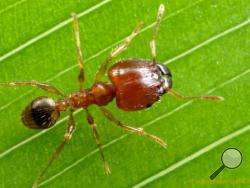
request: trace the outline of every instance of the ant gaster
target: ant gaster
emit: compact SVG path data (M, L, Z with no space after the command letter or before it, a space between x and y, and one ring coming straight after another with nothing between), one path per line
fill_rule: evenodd
M103 64L96 75L95 81L91 88L84 90L83 83L85 79L84 72L84 64L83 55L80 48L80 38L78 22L76 14L72 13L77 52L77 59L80 70L78 77L80 88L78 92L74 92L68 95L63 93L53 86L35 81L21 81L4 83L0 83L3 86L31 86L36 87L57 95L62 98L56 101L49 97L39 97L33 100L25 109L22 114L22 121L25 126L34 129L46 129L51 127L59 120L60 113L69 109L69 115L68 126L63 140L52 155L46 167L43 169L34 182L33 187L37 187L39 183L49 167L61 152L65 144L70 140L75 129L75 123L73 113L76 109L81 108L86 111L87 120L92 130L95 140L100 152L106 174L110 174L110 169L103 153L99 135L97 131L96 124L92 115L88 110L88 106L94 104L98 106L105 117L112 121L118 126L128 131L150 139L162 146L166 148L166 143L161 139L154 135L147 133L141 128L136 128L128 126L124 123L118 120L105 106L115 98L118 107L123 110L128 111L132 111L141 110L149 107L159 100L162 95L168 93L180 99L199 99L220 100L224 99L219 96L183 96L172 90L172 76L170 71L165 65L156 63L156 36L162 16L164 12L164 5L161 4L158 11L157 20L153 30L152 38L150 45L152 56L152 60L136 59L126 59L116 62L108 71L108 75L111 83L100 82L100 80L107 70L113 58L117 56L127 49L132 40L138 33L143 25L141 21L132 33L117 47L112 51Z

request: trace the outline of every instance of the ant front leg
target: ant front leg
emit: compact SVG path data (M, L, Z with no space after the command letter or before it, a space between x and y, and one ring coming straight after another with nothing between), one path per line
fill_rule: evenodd
M139 23L133 32L118 46L113 50L112 50L111 54L107 57L105 63L104 62L96 75L95 82L96 83L97 83L105 73L109 64L110 62L111 64L112 59L120 54L127 49L131 42L134 38L139 32L142 26L143 22L139 22Z
M100 137L97 131L96 124L95 124L93 116L91 115L87 109L85 109L86 111L87 116L87 120L92 130L94 138L95 138L95 141L99 149L103 163L104 163L105 174L107 175L111 174L110 168L108 163L105 159L104 153L103 152L102 145L100 141Z
M140 136L144 136L149 138L158 144L165 148L167 147L167 145L163 140L156 136L148 133L146 132L141 128L136 128L125 125L124 123L115 118L115 117L110 111L103 107L100 107L101 110L105 117L112 121L113 122L118 126L126 130L127 131L137 134Z
M165 9L164 5L162 4L161 4L158 11L156 24L155 25L152 36L152 41L151 39L150 45L152 56L152 60L155 65L156 61L156 36L159 28L160 22L164 13Z
M46 173L48 169L57 158L63 149L66 143L71 139L73 132L75 129L75 122L73 116L73 110L71 110L70 113L68 122L68 126L66 132L66 134L64 136L64 140L62 142L56 149L52 155L47 165L41 172L38 176L33 184L32 188L37 188L37 187L45 174Z
M80 71L78 77L78 79L80 87L80 91L83 91L84 74L84 65L83 56L80 46L80 39L79 26L77 16L75 13L72 13L73 19L73 23L75 36L77 52L77 60L79 65Z
M169 88L165 89L165 91L169 93L173 96L179 99L188 100L198 99L203 100L221 101L225 99L221 96L184 96L176 92Z
M7 86L11 87L24 86L30 86L39 88L54 94L64 97L66 97L66 95L53 86L43 83L40 83L36 81L15 81L17 82L12 82L0 83L0 86Z

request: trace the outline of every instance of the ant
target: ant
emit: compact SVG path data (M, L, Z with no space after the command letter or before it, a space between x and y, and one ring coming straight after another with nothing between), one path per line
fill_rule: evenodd
M34 182L33 188L36 188L48 169L61 152L66 144L71 138L76 127L73 114L76 109L81 108L85 110L88 123L92 130L96 144L99 149L104 166L106 175L111 173L109 166L104 156L100 139L94 119L92 115L88 110L88 106L94 104L98 106L105 117L127 131L146 137L152 140L166 149L166 144L163 140L156 136L146 132L141 128L136 128L128 126L124 123L118 120L109 110L104 107L115 98L117 107L125 111L135 111L144 109L149 107L156 102L159 101L161 96L168 93L179 99L223 100L223 97L217 96L184 96L172 90L172 75L170 71L165 65L156 63L156 36L159 26L162 17L165 9L163 4L161 4L158 11L156 23L153 30L152 38L150 45L152 56L152 60L136 59L125 59L117 62L108 69L109 65L112 61L112 59L122 53L129 45L133 39L138 33L143 25L141 21L132 33L119 45L112 51L100 68L96 75L94 84L88 89L84 89L83 84L85 79L84 70L84 61L82 52L80 46L80 36L77 15L72 12L74 30L77 52L77 61L79 65L80 71L78 78L80 88L78 92L74 92L69 94L65 94L53 86L35 81L18 81L14 82L0 83L1 86L9 86L13 87L20 86L29 86L36 87L57 95L62 98L56 101L51 98L46 96L39 97L35 99L26 107L22 113L22 123L29 128L36 129L46 129L51 127L59 120L60 113L69 109L69 116L67 129L63 140L53 153L46 167L43 169ZM100 81L107 70L111 83L107 83Z

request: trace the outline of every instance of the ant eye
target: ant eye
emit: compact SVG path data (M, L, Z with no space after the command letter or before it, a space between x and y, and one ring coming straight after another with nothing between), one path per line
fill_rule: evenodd
M170 77L172 77L172 75L170 71L166 66L161 64L157 64L157 66L160 70L162 74L162 75L166 75Z
M26 126L33 129L44 129L49 128L55 124L60 115L59 111L57 110L55 106L55 102L53 99L46 97L39 97L31 102L25 109L22 114L22 120L25 126Z
M172 86L172 79L167 77L164 77L162 78L163 88L170 88L171 90Z
M163 87L160 87L158 91L158 95L161 96L166 93L165 92L165 91Z

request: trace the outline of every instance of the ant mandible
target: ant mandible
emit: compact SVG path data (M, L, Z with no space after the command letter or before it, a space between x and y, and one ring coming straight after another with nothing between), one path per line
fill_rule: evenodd
M94 104L98 106L105 117L112 121L118 126L128 131L148 138L165 148L166 144L163 140L156 136L146 132L141 128L136 128L128 126L124 123L118 120L109 110L104 107L115 98L118 108L127 111L135 111L147 108L159 100L162 95L168 93L180 99L194 99L217 100L222 100L224 97L216 96L183 96L172 90L172 76L170 71L165 65L156 63L156 36L159 26L162 17L165 9L163 4L161 4L158 11L156 23L153 30L152 38L150 45L152 56L152 60L136 59L126 59L116 62L108 71L108 75L111 83L100 82L100 80L107 70L113 58L117 56L127 49L132 40L138 33L143 25L141 21L132 33L117 47L112 51L96 74L95 81L91 88L86 89L82 86L85 79L84 72L84 64L83 55L80 48L80 36L77 15L72 13L77 52L77 59L80 70L78 77L80 88L78 92L73 92L68 95L63 93L53 86L35 81L20 81L4 83L0 83L0 85L13 87L18 86L31 86L39 88L62 97L61 99L56 101L49 97L44 96L34 99L25 109L22 113L22 121L25 126L34 129L46 129L52 127L59 118L60 113L69 109L69 113L68 126L62 142L56 149L52 155L46 167L43 169L34 182L33 187L37 187L42 178L51 164L58 156L66 144L71 138L76 126L74 121L73 112L80 107L86 111L87 121L91 128L97 145L100 152L106 174L110 174L110 168L104 156L100 139L93 116L88 110L88 106Z

